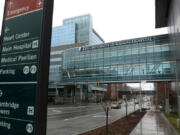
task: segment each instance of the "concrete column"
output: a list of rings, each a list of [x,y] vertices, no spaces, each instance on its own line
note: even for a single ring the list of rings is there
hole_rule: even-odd
[[[95,96],[94,94],[95,98],[95,102],[97,102],[97,98],[96,89],[95,91]]]
[[[168,115],[170,112],[169,103],[169,99],[167,97],[166,99],[165,107],[165,111]]]
[[[108,84],[107,91],[105,94],[105,99],[108,100],[106,99],[111,99],[111,85],[113,84]]]
[[[67,86],[65,86],[64,89],[64,96],[62,100],[63,103],[66,103],[67,93]]]
[[[165,107],[166,99],[166,94],[167,92],[165,87],[165,83],[164,82],[162,83],[163,82],[158,82],[157,85],[157,95],[158,101],[158,105],[163,105],[161,106]]]
[[[64,98],[68,97],[67,96],[67,86],[65,86],[64,89]]]
[[[171,90],[171,83],[167,82],[158,82],[157,85],[157,90],[156,94],[157,98],[157,105],[162,105],[167,113],[169,113],[170,109],[169,106],[170,108],[169,103],[169,97]]]
[[[76,102],[76,86],[74,86],[72,94],[73,100],[74,105]]]
[[[170,113],[169,100],[169,94],[168,83],[165,83],[165,98],[166,96],[165,105],[165,111],[168,115]]]
[[[80,88],[80,99],[82,102],[83,98],[83,90],[84,89]]]
[[[156,108],[157,108],[158,104],[158,94],[157,87],[157,83],[154,83],[155,91],[155,96],[154,100]]]
[[[87,87],[84,91],[85,96],[85,100],[88,101],[89,100],[88,97],[88,89]]]

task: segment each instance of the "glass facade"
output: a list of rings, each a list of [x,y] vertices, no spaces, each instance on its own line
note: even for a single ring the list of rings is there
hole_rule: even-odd
[[[87,45],[98,44],[105,42],[102,39],[95,31],[92,27],[92,19],[91,15],[87,14],[89,15],[84,15],[76,17],[65,19],[63,21],[63,25],[61,26],[54,27],[52,31],[52,36],[51,47],[64,46],[72,44],[85,42]],[[49,82],[49,87],[54,88],[58,87],[57,86],[56,84],[60,83],[60,82],[62,75],[61,64],[52,65],[51,63],[50,67]],[[62,57],[51,57],[50,62],[52,63],[58,62],[56,63],[62,62]],[[51,51],[51,56],[57,55],[62,53],[64,50],[58,50],[54,51]]]
[[[90,32],[92,28],[92,17],[89,15],[82,15],[84,16],[80,16],[66,19],[63,20],[63,25],[72,24],[76,24],[76,31],[77,43],[86,42],[88,45],[90,41]]]
[[[53,66],[51,66],[49,74],[49,78],[50,82],[48,83],[54,84],[54,85],[59,83],[61,78],[61,71],[60,73],[61,70],[60,69],[61,67],[57,65]]]
[[[93,28],[93,30],[91,34],[91,38],[90,42],[91,40],[91,45],[94,45],[104,43],[104,41],[97,33]]]
[[[52,37],[51,44],[52,48],[54,46],[61,45],[74,44],[76,42],[75,29],[76,29],[75,24],[66,24],[68,25],[58,26],[53,28],[52,33]]]
[[[76,24],[76,35],[77,43],[86,42],[88,45],[99,44],[104,42],[99,35],[97,35],[93,29],[92,16],[89,14],[85,15],[84,15],[71,18],[65,19],[63,21],[63,25],[72,24]]]
[[[171,57],[171,53],[170,49],[173,44],[169,44],[169,39],[168,35],[160,35],[156,36],[127,40],[121,41],[102,44],[97,45],[71,49],[68,50],[63,53],[63,63],[62,67],[63,75],[61,82],[65,83],[84,82],[98,82],[96,81],[105,82],[138,82],[141,80],[157,81],[174,79],[175,75],[175,60]]]

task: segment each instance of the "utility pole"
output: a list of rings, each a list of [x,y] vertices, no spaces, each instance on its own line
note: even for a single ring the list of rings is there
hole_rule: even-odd
[[[116,83],[116,87],[117,97],[117,103],[118,101],[118,93],[119,95],[117,87],[118,83]]]
[[[134,102],[134,112],[135,110],[135,104],[136,106],[135,102],[135,98],[133,94]]]
[[[126,104],[126,117],[127,119],[128,112],[127,108],[128,110],[127,105],[127,97],[125,98]]]
[[[109,106],[107,106],[106,111],[106,135],[108,135],[108,118]]]
[[[142,96],[141,87],[141,83],[140,70],[140,64],[139,67],[139,97],[140,95],[139,100],[140,112],[142,111],[142,102],[141,104],[142,98],[141,100]]]
[[[105,112],[106,118],[106,133],[104,134],[108,135],[108,117],[111,105],[112,104],[108,103],[108,98],[104,99],[106,100],[104,104],[102,104],[102,106]]]
[[[75,82],[74,86],[73,99],[73,104],[75,104],[76,100],[75,102],[76,98],[75,100],[76,94],[76,86],[77,86]]]
[[[165,82],[165,110],[168,115],[169,113],[169,91],[168,93],[169,89],[167,89],[167,84],[169,83]]]
[[[139,100],[140,112],[141,112],[142,108],[141,99],[142,101],[141,97],[142,99],[141,86],[141,75],[140,68],[141,70],[140,65],[141,67],[140,60],[140,52],[138,53],[139,55],[139,97],[140,95]],[[141,49],[141,47],[138,48]]]

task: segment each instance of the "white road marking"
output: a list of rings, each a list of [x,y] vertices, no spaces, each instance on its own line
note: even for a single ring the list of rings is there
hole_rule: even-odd
[[[93,114],[81,116],[71,118],[67,119],[64,119],[64,121],[67,121],[77,119],[85,117],[93,116],[99,114],[103,113],[105,112],[101,112],[99,113]]]
[[[99,118],[103,118],[101,117],[105,118],[107,116],[105,115],[96,115],[92,117]],[[113,117],[109,115],[108,117]]]
[[[57,110],[52,110],[52,112],[57,113],[61,113],[63,111]]]
[[[79,106],[77,107],[57,107],[53,108],[49,107],[48,110],[55,109],[68,109],[71,108],[69,109],[74,108],[84,108],[88,106]]]
[[[77,111],[65,110],[69,112],[63,112],[63,110],[62,110],[61,114],[70,114],[77,113],[81,113],[81,111]],[[58,116],[55,115],[60,114],[61,113],[52,113],[54,114],[48,114],[48,116],[50,116],[54,115],[56,116],[52,117],[47,117],[50,118],[56,118]],[[95,110],[97,109],[92,109]],[[93,115],[92,113],[91,115]],[[91,111],[92,111],[92,110],[91,109]],[[49,113],[50,113],[50,112],[49,111]]]
[[[53,110],[58,108],[48,108],[48,110]]]
[[[54,109],[53,111],[52,109],[52,113],[48,114],[48,116],[57,115],[62,113],[62,111]]]

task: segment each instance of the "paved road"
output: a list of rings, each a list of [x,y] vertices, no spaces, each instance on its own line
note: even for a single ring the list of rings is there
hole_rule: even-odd
[[[82,106],[60,107],[62,106],[48,108],[48,116],[47,121],[48,119],[47,126],[47,135],[77,135],[85,132],[105,125],[105,113],[103,109],[102,105],[98,104],[92,104],[90,105]],[[112,109],[109,113],[109,123],[113,123],[112,122],[121,118],[125,116],[125,104],[122,104],[122,108],[120,109]],[[128,113],[130,113],[134,111],[134,107],[133,103],[129,103],[128,108]],[[136,106],[136,109],[138,109],[138,106]]]

